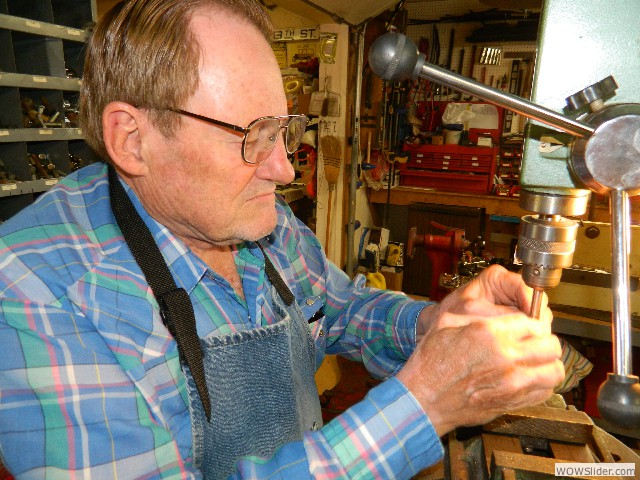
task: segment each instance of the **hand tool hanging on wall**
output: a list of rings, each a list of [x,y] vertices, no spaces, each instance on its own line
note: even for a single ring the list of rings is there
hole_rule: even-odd
[[[315,92],[312,93],[310,102],[309,111],[310,115],[316,115],[326,117],[335,117],[340,115],[340,98],[339,94],[331,91],[329,87],[331,79],[331,76],[325,76],[324,86],[324,90]]]
[[[382,105],[378,112],[379,118],[379,122],[378,137],[377,141],[378,145],[378,150],[381,151],[385,148],[386,133],[386,129],[388,128],[387,118],[388,98],[388,83],[385,79],[382,84]]]
[[[469,68],[466,76],[469,78],[474,79],[474,70],[477,57],[477,45],[473,45],[472,48],[469,66]],[[471,100],[472,98],[471,96],[467,95],[466,94],[463,98],[466,100]]]
[[[450,32],[449,43],[448,48],[447,63],[446,65],[447,69],[451,70],[452,64],[453,51],[453,47],[455,35],[455,30],[453,27]]]
[[[433,24],[432,29],[431,50],[429,56],[429,62],[440,65],[440,45],[439,34],[438,29],[436,24]],[[438,84],[433,86],[434,95],[440,95],[442,92],[442,87]]]
[[[463,70],[465,55],[465,50],[463,47],[460,51],[459,61],[458,66],[457,73],[461,75],[463,74]],[[461,100],[462,96],[462,92],[458,92],[456,98],[457,101]]]
[[[471,53],[469,70],[468,71],[467,77],[472,78],[473,80],[474,67],[475,67],[477,51],[477,46],[473,45]]]
[[[325,178],[328,184],[328,199],[327,220],[325,236],[325,250],[327,257],[329,254],[331,217],[332,201],[333,191],[338,180],[342,162],[342,147],[337,136],[330,135],[321,136],[320,144],[323,161]]]
[[[455,35],[455,30],[453,27],[450,31],[448,50],[446,67],[448,70],[452,70],[452,66],[453,50]],[[450,89],[447,85],[446,89],[446,93],[448,99],[450,93]]]

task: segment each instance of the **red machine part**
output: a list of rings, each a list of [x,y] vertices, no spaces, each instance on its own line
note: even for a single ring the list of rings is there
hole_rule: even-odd
[[[441,275],[446,273],[453,274],[457,273],[457,266],[463,249],[469,246],[470,242],[465,239],[465,229],[449,227],[431,221],[430,225],[435,228],[444,231],[443,235],[426,234],[422,235],[417,234],[417,227],[411,227],[409,230],[407,244],[407,253],[409,258],[413,258],[415,247],[423,247],[430,262],[432,267],[431,285],[430,292],[430,299],[438,301],[448,294],[449,290],[440,286],[439,280]]]

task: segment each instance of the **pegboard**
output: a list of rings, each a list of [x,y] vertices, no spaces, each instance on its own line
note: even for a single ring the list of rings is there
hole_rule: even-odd
[[[441,22],[437,23],[407,26],[406,33],[426,56],[428,61],[493,87],[510,92],[513,61],[519,62],[516,74],[519,78],[519,90],[513,93],[526,98],[530,97],[536,49],[536,43],[519,41],[470,43],[465,40],[474,31],[483,25],[479,22]],[[456,16],[471,12],[482,12],[492,8],[476,0],[461,0],[454,2],[442,0],[431,0],[422,2],[405,4],[409,20],[437,20],[447,16]],[[414,88],[412,101],[440,100],[445,101],[468,99],[445,87],[434,85],[423,80]],[[479,64],[484,47],[500,49],[499,64]],[[514,118],[510,131],[514,133],[521,132],[524,127],[524,120],[518,115]],[[439,56],[434,46],[436,36],[439,41]],[[450,44],[452,48],[449,54]]]

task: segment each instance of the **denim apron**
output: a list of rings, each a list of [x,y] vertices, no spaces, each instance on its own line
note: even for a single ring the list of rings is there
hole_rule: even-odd
[[[187,372],[189,401],[192,424],[193,450],[194,463],[207,480],[226,479],[234,470],[237,459],[246,455],[269,456],[285,443],[301,440],[304,431],[318,429],[322,424],[321,410],[314,377],[316,366],[314,343],[307,320],[295,300],[288,307],[278,289],[287,288],[283,281],[277,289],[272,281],[271,291],[274,309],[280,320],[275,324],[222,336],[211,335],[201,339],[204,356],[205,376],[211,399],[211,418],[208,422],[192,377]]]
[[[177,287],[154,239],[123,188],[112,166],[108,170],[112,210],[126,242],[158,301],[163,322],[176,340],[187,383],[188,400],[192,426],[193,461],[207,480],[225,479],[232,473],[239,458],[246,455],[269,456],[286,443],[301,440],[304,431],[318,429],[322,424],[320,405],[315,382],[316,358],[315,345],[308,322],[292,293],[259,244],[265,258],[265,270],[270,282],[273,307],[278,320],[275,324],[223,336],[212,335],[198,339],[192,303],[185,290]],[[212,408],[206,412],[204,406]]]

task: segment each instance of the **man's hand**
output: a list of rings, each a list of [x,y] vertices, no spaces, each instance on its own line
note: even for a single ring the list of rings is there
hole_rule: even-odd
[[[551,313],[544,300],[539,321],[529,317],[522,311],[529,311],[532,292],[522,281],[521,277],[500,267],[495,266],[486,270],[469,284],[453,292],[439,304],[427,308],[421,315],[418,326],[419,340],[416,350],[397,376],[420,402],[440,436],[459,426],[483,424],[507,411],[542,402],[553,393],[553,388],[563,380],[564,372],[559,341],[551,332]]]

